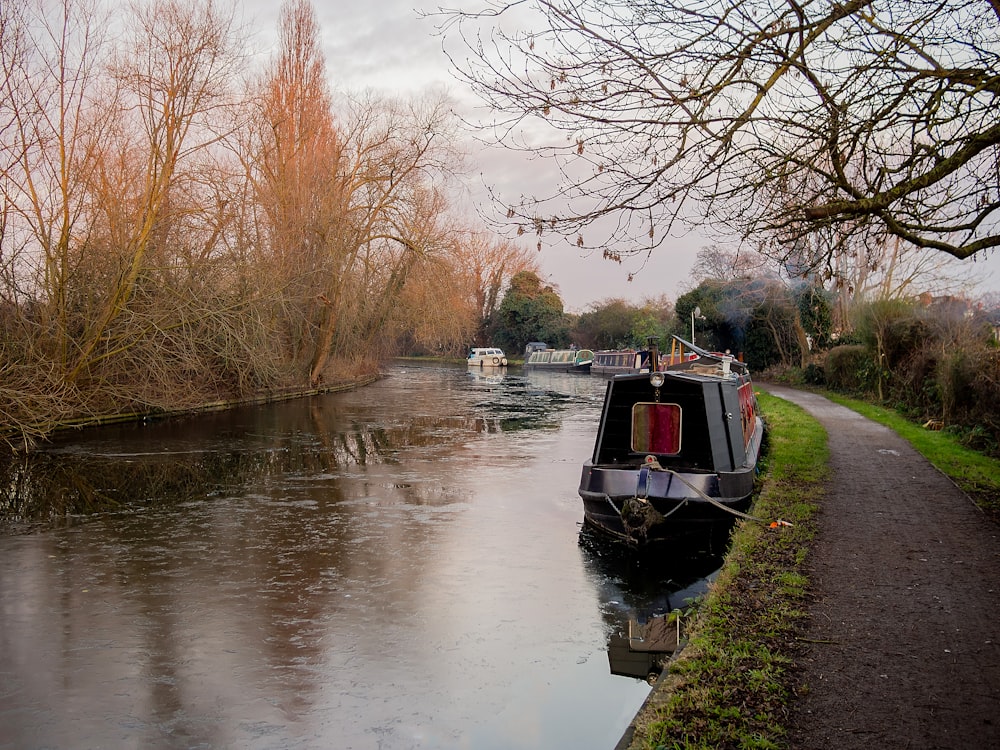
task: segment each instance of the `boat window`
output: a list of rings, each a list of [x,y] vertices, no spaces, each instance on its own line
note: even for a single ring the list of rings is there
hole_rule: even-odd
[[[631,447],[634,452],[651,454],[670,455],[679,454],[681,447],[681,407],[674,403],[662,403],[640,402],[634,404],[632,410],[632,430]]]

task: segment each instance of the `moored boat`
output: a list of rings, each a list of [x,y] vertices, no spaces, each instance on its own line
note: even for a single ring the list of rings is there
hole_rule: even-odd
[[[651,355],[650,350],[642,350],[626,349],[624,350],[603,350],[594,352],[591,373],[606,376],[621,374],[633,374],[650,371]]]
[[[586,374],[590,372],[593,360],[594,352],[588,349],[576,349],[558,350],[549,349],[533,351],[525,361],[524,369],[528,371],[537,370]]]
[[[477,367],[481,368],[490,367],[506,367],[508,363],[507,359],[502,349],[494,347],[485,347],[481,348],[477,347],[471,349],[467,359],[467,363],[469,367]]]
[[[748,511],[764,431],[747,366],[730,356],[710,353],[674,336],[675,351],[670,364],[654,372],[614,376],[608,383],[593,454],[583,467],[579,491],[583,502],[585,523],[611,536],[635,545],[729,528],[735,516]],[[654,348],[652,361],[660,361]],[[675,352],[681,346],[686,353]]]

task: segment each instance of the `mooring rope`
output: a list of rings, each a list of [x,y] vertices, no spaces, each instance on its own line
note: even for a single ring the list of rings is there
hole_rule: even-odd
[[[707,495],[677,472],[667,468],[657,466],[650,468],[671,474],[686,485],[704,500],[716,507],[743,519],[766,523],[766,520],[727,506],[714,498]]]
[[[764,519],[732,508],[706,494],[674,470],[660,466],[655,460],[647,463],[643,467],[656,471],[664,472],[673,475],[704,500],[719,509],[743,519],[763,523],[769,523]],[[690,498],[684,498],[669,512],[661,515],[665,519],[689,502]],[[605,493],[604,497],[619,517],[622,517],[622,510],[617,507],[611,497]],[[642,503],[647,503],[646,497],[639,498],[638,489],[634,499]]]

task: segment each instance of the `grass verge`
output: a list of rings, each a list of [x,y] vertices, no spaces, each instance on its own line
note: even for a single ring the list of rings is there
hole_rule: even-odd
[[[630,748],[664,748],[674,750],[718,750],[726,748],[778,748],[784,745],[787,710],[792,694],[791,667],[804,617],[802,605],[808,581],[804,573],[809,544],[815,533],[814,514],[828,476],[826,434],[820,424],[795,405],[762,392],[758,397],[768,428],[761,487],[752,513],[767,522],[745,521],[736,528],[724,568],[702,604],[689,633],[689,643],[669,667],[638,714]],[[770,522],[781,519],[792,524],[771,527]]]

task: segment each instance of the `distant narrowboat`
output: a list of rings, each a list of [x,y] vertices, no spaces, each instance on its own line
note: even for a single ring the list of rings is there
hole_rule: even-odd
[[[559,350],[547,349],[533,351],[523,364],[526,371],[539,370],[554,372],[563,372],[585,374],[590,374],[594,354],[592,350],[586,349],[575,349]]]
[[[651,371],[651,351],[645,350],[625,349],[627,350],[604,350],[595,352],[591,369],[591,374],[609,376],[621,374],[634,374]]]

